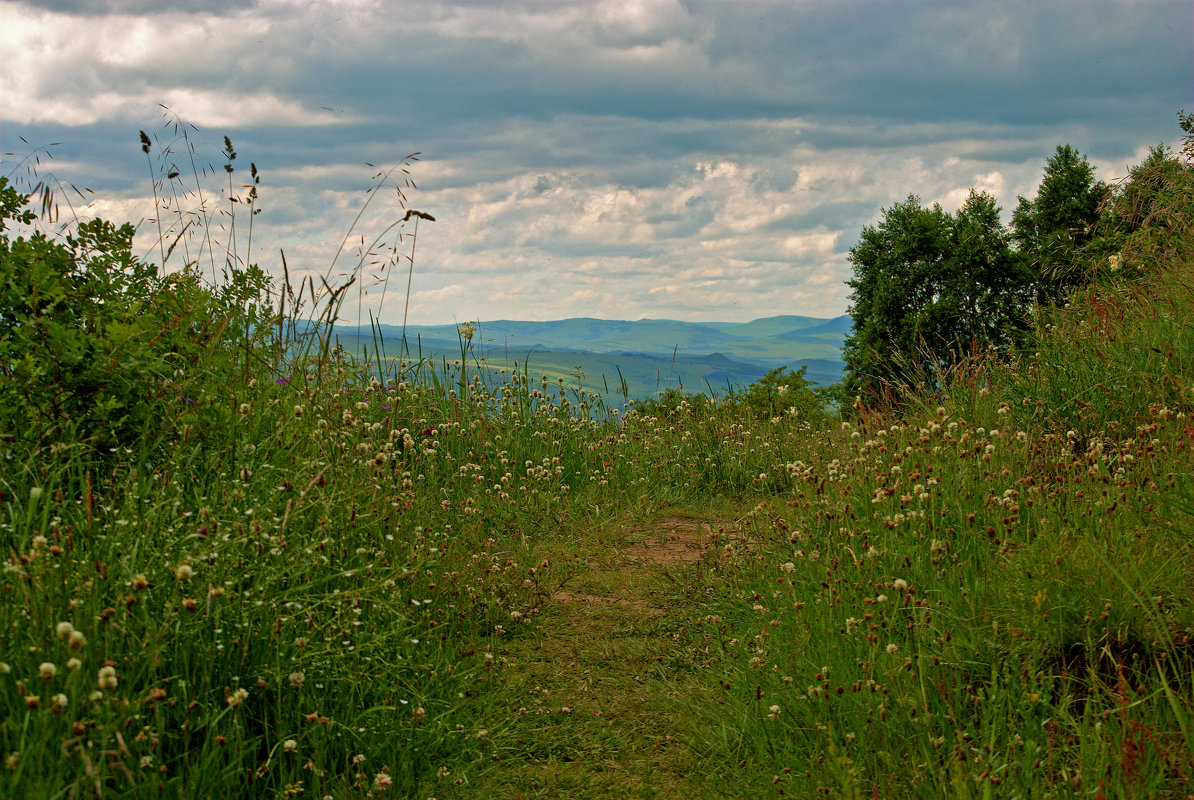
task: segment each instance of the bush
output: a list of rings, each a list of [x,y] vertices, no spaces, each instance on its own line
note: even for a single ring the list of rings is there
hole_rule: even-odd
[[[0,177],[0,435],[36,446],[71,436],[98,448],[124,447],[156,431],[149,441],[174,432],[197,432],[209,409],[198,408],[204,366],[230,355],[230,350],[260,329],[261,313],[256,300],[268,281],[256,267],[235,271],[228,283],[214,291],[203,286],[192,270],[168,274],[132,255],[133,227],[96,220],[78,224],[74,233],[59,240],[39,232],[10,239],[9,222],[28,226],[37,216],[25,207],[29,200]]]
[[[805,419],[821,413],[827,390],[815,388],[806,378],[807,365],[792,373],[785,365],[770,371],[757,381],[733,393],[729,399],[751,416],[761,419],[778,417],[791,413]]]

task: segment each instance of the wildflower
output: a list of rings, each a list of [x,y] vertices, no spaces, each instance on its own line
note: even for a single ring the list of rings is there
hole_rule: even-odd
[[[73,650],[78,650],[83,648],[86,644],[86,639],[83,633],[77,630],[72,630],[69,635],[68,642],[68,647]]]
[[[296,671],[289,674],[288,679],[289,685],[293,688],[301,688],[305,681],[305,674],[300,671]]]
[[[298,748],[298,744],[296,740],[292,739],[287,739],[282,745],[284,752],[291,753],[296,752]]]
[[[68,639],[71,633],[75,631],[74,626],[69,622],[64,621],[57,624],[55,628],[56,635],[61,639],[65,640]]]
[[[43,535],[39,534],[33,537],[32,542],[32,550],[40,550],[44,548],[48,542],[47,538]]]
[[[57,693],[52,699],[54,706],[59,709],[65,709],[69,704],[69,698],[64,693]]]
[[[362,754],[355,754],[350,763],[354,766],[361,763],[367,758]]]
[[[898,591],[903,591],[907,589],[908,586],[907,581],[901,578],[896,578],[893,583],[893,587]]]
[[[893,655],[898,652],[899,648],[897,644],[893,643],[889,643],[886,647],[886,652],[891,655]]]
[[[115,668],[109,665],[106,665],[98,671],[98,686],[100,690],[115,689],[118,684],[118,680]]]
[[[56,665],[50,662],[44,662],[39,665],[38,671],[40,678],[45,681],[49,681],[55,677],[57,673]]]
[[[191,579],[194,575],[194,571],[188,564],[182,564],[177,567],[174,572],[176,579],[183,581]]]
[[[779,705],[772,704],[769,709],[769,717],[773,720],[777,720],[781,710]]]
[[[374,778],[374,786],[377,791],[385,791],[392,785],[392,777],[384,772],[376,774]]]
[[[71,657],[66,663],[66,668],[73,670],[80,668],[82,666],[82,662],[77,658]]]
[[[226,701],[229,706],[234,708],[242,704],[244,700],[248,698],[248,691],[243,688],[239,688],[227,696]]]
[[[132,579],[132,588],[136,591],[142,591],[148,587],[148,578],[143,574],[139,573]]]
[[[26,709],[33,710],[39,709],[41,704],[39,696],[35,695],[27,695],[25,698]]]
[[[250,414],[251,407],[249,403],[241,403],[238,408],[239,414],[243,416]]]

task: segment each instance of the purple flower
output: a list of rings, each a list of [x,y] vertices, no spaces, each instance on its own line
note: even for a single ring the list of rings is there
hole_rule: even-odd
[[[390,409],[392,406],[389,404],[385,404],[381,407],[384,409]]]
[[[289,377],[284,377],[277,380],[276,379],[276,384],[280,385],[284,385],[288,383],[289,379]]]

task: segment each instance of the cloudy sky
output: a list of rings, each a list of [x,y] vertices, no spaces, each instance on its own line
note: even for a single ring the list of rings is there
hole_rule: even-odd
[[[402,322],[410,248],[416,246],[408,315],[411,323],[583,317],[743,321],[776,314],[838,315],[848,307],[849,249],[882,209],[913,193],[953,211],[973,186],[995,194],[1008,220],[1017,196],[1034,194],[1044,161],[1064,141],[1088,155],[1103,179],[1119,178],[1157,142],[1178,142],[1177,111],[1194,109],[1194,8],[1188,0],[1141,2],[417,2],[346,0],[0,2],[0,174],[24,177],[29,155],[41,156],[41,172],[96,191],[84,213],[141,223],[138,245],[147,250],[177,215],[154,213],[152,170],[138,144],[139,129],[154,137],[152,156],[174,153],[183,210],[198,209],[194,170],[173,121],[185,121],[208,202],[218,209],[224,135],[238,150],[233,189],[246,183],[251,160],[262,175],[250,259],[277,272],[282,250],[293,274],[341,276],[355,266],[362,243],[370,250],[362,303],[388,322]],[[403,214],[391,175],[353,228],[376,174],[415,152],[405,204],[437,219],[385,230]],[[238,250],[244,255],[248,217],[236,219]],[[379,276],[396,248],[400,260],[385,284]]]

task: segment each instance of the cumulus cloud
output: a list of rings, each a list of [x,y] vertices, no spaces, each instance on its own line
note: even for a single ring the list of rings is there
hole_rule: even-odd
[[[168,152],[188,176],[192,146],[200,174],[220,178],[222,135],[229,134],[240,152],[233,188],[243,185],[250,159],[261,169],[261,215],[254,220],[253,259],[276,271],[284,251],[293,277],[345,273],[361,263],[360,302],[389,322],[402,321],[413,223],[390,228],[409,206],[437,217],[419,226],[409,310],[412,323],[484,318],[642,317],[743,320],[781,312],[828,316],[847,309],[848,250],[863,227],[910,193],[955,210],[973,187],[995,195],[1008,218],[1018,195],[1032,195],[1045,158],[1063,140],[1088,153],[1104,179],[1121,175],[1152,143],[1175,137],[1174,114],[1187,100],[1193,56],[1187,3],[740,3],[657,1],[558,2],[213,2],[60,2],[0,4],[0,48],[6,55],[0,94],[5,152],[61,140],[54,169],[98,191],[92,213],[145,221],[138,244],[155,241],[156,217],[135,132],[147,128],[155,137],[154,158]],[[365,206],[374,175],[416,150],[423,155],[392,185]],[[208,208],[228,206],[214,180]]]

